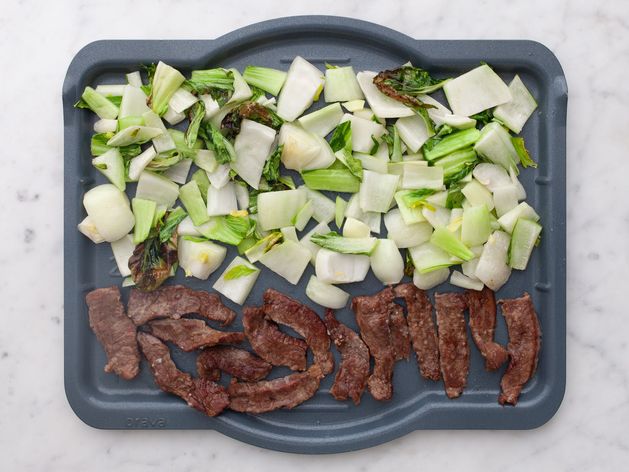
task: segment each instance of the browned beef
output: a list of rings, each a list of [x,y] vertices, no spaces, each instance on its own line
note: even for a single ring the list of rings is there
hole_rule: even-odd
[[[236,411],[250,413],[263,413],[283,408],[290,409],[302,403],[312,397],[319,388],[320,380],[324,376],[319,365],[313,364],[306,372],[296,373],[278,379],[254,382],[232,382],[227,389],[230,399],[229,408]]]
[[[464,295],[459,293],[435,294],[439,344],[440,364],[446,392],[448,398],[455,398],[461,395],[466,384],[469,371],[470,357],[470,351],[467,336],[464,315],[466,304]]]
[[[328,309],[325,316],[325,323],[330,337],[341,354],[341,362],[330,392],[336,400],[346,400],[350,397],[357,406],[360,402],[361,396],[367,384],[367,380],[369,376],[370,364],[369,350],[358,334],[347,326],[337,321],[332,310]]]
[[[257,381],[266,377],[272,369],[272,365],[249,351],[231,346],[215,346],[204,349],[198,356],[196,364],[198,375],[215,381],[219,381],[221,371],[241,380],[249,382]]]
[[[286,366],[293,370],[302,371],[306,369],[306,357],[307,345],[304,340],[295,338],[280,331],[277,325],[273,322],[266,319],[264,309],[260,307],[245,307],[243,310],[243,325],[245,334],[255,352],[263,359],[273,365],[278,366]]]
[[[179,370],[172,360],[167,346],[157,338],[147,333],[139,332],[137,338],[144,355],[148,361],[156,383],[163,391],[174,394],[182,398],[192,407],[211,416],[215,416],[221,413],[228,404],[229,400],[227,393],[223,387],[207,379],[193,379],[190,375]]]
[[[411,349],[409,330],[406,319],[404,315],[402,307],[394,303],[390,304],[390,313],[389,311],[390,320],[391,340],[395,355],[395,360],[409,359]]]
[[[140,355],[136,340],[136,327],[126,315],[120,299],[120,292],[117,286],[97,289],[87,294],[86,298],[89,314],[89,323],[97,338],[104,348],[108,361],[104,368],[105,372],[112,372],[127,380],[134,378],[139,372]]]
[[[395,289],[395,292],[398,297],[404,298],[407,308],[407,321],[414,350],[416,354],[419,369],[422,376],[435,381],[441,378],[439,359],[438,340],[436,328],[432,316],[432,305],[426,293],[418,288],[412,283],[398,285]]]
[[[330,350],[330,340],[325,325],[319,316],[310,308],[271,288],[264,292],[264,309],[266,316],[275,322],[290,327],[305,338],[306,342],[313,352],[314,356],[314,362],[320,366],[324,376],[334,370],[334,360]]]
[[[505,348],[494,341],[494,337],[496,322],[496,303],[494,293],[490,288],[484,287],[482,291],[466,290],[466,299],[469,310],[469,324],[473,340],[485,360],[485,366],[487,370],[496,370],[507,360],[508,354]]]
[[[508,367],[501,381],[501,394],[499,398],[500,404],[516,404],[523,387],[533,375],[536,369],[541,343],[541,331],[538,319],[531,298],[527,292],[521,298],[501,300],[502,311],[506,321],[509,335],[509,342],[507,347],[510,359]]]
[[[219,344],[240,343],[246,338],[243,332],[224,332],[213,329],[206,324],[202,319],[162,319],[149,322],[148,326],[152,334],[162,340],[172,342],[185,351],[189,352],[200,348],[212,346]]]
[[[135,289],[131,290],[128,306],[128,315],[138,327],[153,319],[162,318],[178,319],[184,314],[197,314],[207,319],[220,322],[224,325],[230,324],[237,314],[222,303],[218,294],[193,290],[181,285],[163,286],[155,291],[147,292]]]
[[[376,400],[389,400],[392,395],[392,378],[396,352],[392,342],[390,313],[393,302],[393,291],[388,288],[374,295],[354,297],[352,301],[352,305],[360,330],[360,334],[374,359],[374,367],[373,372],[368,379],[369,391]]]

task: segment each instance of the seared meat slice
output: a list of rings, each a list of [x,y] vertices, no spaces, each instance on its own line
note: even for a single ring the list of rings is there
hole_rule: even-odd
[[[306,357],[307,345],[304,340],[295,338],[280,331],[277,325],[265,318],[264,308],[259,307],[245,307],[243,310],[243,325],[245,334],[255,352],[263,359],[273,365],[278,366],[286,366],[293,370],[302,371],[306,369]]]
[[[472,338],[485,360],[485,366],[487,370],[496,370],[507,360],[508,356],[507,350],[502,346],[494,341],[494,337],[496,322],[496,303],[494,293],[490,288],[484,287],[482,291],[466,290],[466,298],[469,309],[469,322]]]
[[[215,346],[204,349],[198,356],[196,364],[198,375],[205,378],[216,381],[220,379],[221,371],[241,380],[249,382],[261,380],[269,374],[272,368],[271,364],[263,360],[254,354],[246,350],[231,346]]]
[[[418,288],[412,283],[398,285],[395,289],[395,292],[398,297],[404,298],[407,308],[407,321],[414,350],[416,354],[418,365],[421,375],[425,378],[437,381],[441,378],[439,359],[438,340],[436,328],[432,316],[432,305],[426,293]]]
[[[445,386],[446,393],[449,398],[455,398],[461,395],[466,385],[469,371],[470,357],[470,351],[467,336],[464,315],[466,304],[464,295],[459,293],[435,294],[439,345],[439,349],[441,370]]]
[[[346,400],[350,397],[357,406],[360,402],[361,396],[367,384],[367,380],[369,376],[370,364],[369,350],[358,334],[347,326],[337,321],[332,310],[328,309],[325,316],[325,323],[329,334],[341,355],[341,362],[330,392],[336,400]]]
[[[321,319],[313,310],[291,298],[271,288],[264,292],[264,311],[267,317],[277,323],[291,327],[304,338],[314,355],[314,362],[320,366],[324,376],[334,370],[334,360],[330,350],[330,339],[327,333],[325,325]]]
[[[506,321],[509,335],[509,342],[507,347],[510,359],[510,363],[501,381],[501,394],[499,398],[500,404],[516,404],[523,387],[533,375],[536,369],[541,343],[541,328],[531,298],[527,292],[521,298],[501,300],[502,311]]]
[[[108,361],[104,368],[105,372],[112,372],[127,380],[134,378],[139,373],[140,355],[136,340],[136,327],[126,315],[120,299],[120,292],[117,286],[96,289],[86,295],[86,301],[88,308],[90,326],[105,350]]]
[[[224,332],[213,329],[206,324],[205,321],[196,319],[163,319],[149,322],[148,326],[152,334],[162,340],[172,342],[183,350],[188,352],[201,348],[219,344],[240,343],[246,338],[243,332]]]
[[[193,379],[190,375],[179,370],[172,360],[167,346],[155,337],[147,333],[139,332],[137,338],[143,353],[148,361],[156,383],[163,391],[177,395],[186,401],[188,405],[210,416],[215,416],[221,413],[229,403],[229,399],[227,393],[223,387],[207,379]]]
[[[389,400],[392,395],[392,378],[395,359],[395,352],[392,342],[390,313],[393,302],[393,293],[391,289],[385,289],[377,294],[370,296],[353,297],[352,305],[360,331],[361,336],[375,360],[373,372],[368,379],[369,391],[376,400]]]
[[[177,319],[186,314],[197,314],[210,320],[221,322],[224,326],[230,324],[237,314],[222,303],[218,294],[201,291],[196,291],[181,285],[163,286],[155,291],[147,292],[135,289],[131,290],[128,306],[128,316],[132,319],[136,326],[142,325],[153,319],[162,318],[170,318]]]
[[[395,355],[395,360],[409,359],[410,354],[410,340],[409,329],[406,318],[404,317],[403,308],[393,302],[390,306],[390,313],[389,311],[390,320],[391,340]]]
[[[284,377],[271,380],[265,380],[251,383],[245,382],[232,382],[228,387],[228,392],[230,399],[229,408],[236,411],[256,414],[263,413],[283,408],[290,409],[302,403],[312,397],[319,388],[320,380],[324,376],[319,365],[314,364],[305,372],[295,373]]]

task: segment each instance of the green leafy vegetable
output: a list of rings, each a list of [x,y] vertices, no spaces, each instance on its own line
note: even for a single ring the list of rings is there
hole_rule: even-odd
[[[470,173],[478,162],[478,159],[475,150],[471,147],[469,148],[453,152],[434,162],[434,166],[444,168],[444,184],[448,186],[459,181]]]
[[[272,184],[278,181],[280,177],[280,168],[281,156],[283,149],[283,145],[279,145],[273,152],[270,156],[265,163],[262,174],[262,177],[266,180],[268,184]]]
[[[172,67],[160,61],[155,68],[154,74],[151,79],[151,93],[148,99],[148,103],[154,112],[161,116],[167,111],[169,100],[185,80],[185,77],[178,71]]]
[[[512,137],[511,140],[516,151],[519,157],[521,165],[525,168],[530,167],[537,168],[537,163],[531,158],[529,153],[525,146],[524,138],[520,137]]]
[[[249,275],[258,271],[258,269],[242,264],[233,267],[228,271],[224,274],[223,278],[226,280],[232,280],[240,278]]]
[[[359,159],[355,158],[352,153],[352,138],[351,121],[349,120],[338,125],[335,129],[332,135],[329,143],[336,156],[355,177],[360,180],[362,179],[362,164]]]
[[[412,107],[426,107],[426,105],[416,98],[420,95],[431,93],[443,87],[448,79],[436,79],[431,76],[429,72],[418,67],[414,67],[409,65],[392,70],[386,70],[381,72],[375,77],[373,81],[380,91],[385,94]]]
[[[357,254],[370,255],[373,251],[378,241],[377,239],[372,237],[364,238],[346,238],[333,231],[326,234],[314,234],[310,237],[310,241],[324,248],[337,252],[347,254]]]
[[[191,179],[196,182],[202,197],[205,203],[207,203],[207,197],[208,189],[210,185],[210,182],[206,172],[202,168],[193,173]]]
[[[190,122],[188,128],[185,133],[185,142],[188,148],[193,148],[196,142],[198,134],[199,129],[202,121],[205,115],[205,107],[204,102],[201,100],[195,103],[189,110],[189,118]]]
[[[108,133],[102,133],[94,134],[91,139],[90,149],[93,156],[99,156],[114,148],[106,144],[114,135],[116,133],[110,132]],[[130,159],[140,154],[142,150],[140,144],[131,144],[131,145],[119,147],[120,153],[125,161]]]
[[[458,186],[453,186],[448,190],[448,194],[446,200],[446,208],[450,209],[457,208],[462,208],[462,204],[465,198],[465,197],[461,191],[461,187],[457,185]]]
[[[239,133],[242,119],[248,119],[272,128],[278,130],[284,122],[274,111],[255,101],[247,101],[237,107],[225,116],[221,123],[221,129],[225,134],[228,139],[234,139]]]
[[[172,266],[177,260],[177,250],[174,244],[170,241],[161,243],[157,234],[153,234],[143,242],[137,245],[128,263],[132,278],[137,288],[144,291],[152,291],[156,289],[170,276]]]
[[[165,220],[161,226],[159,230],[159,239],[162,244],[171,239],[178,226],[181,221],[186,218],[187,214],[185,210],[179,207],[177,207],[168,213]]]
[[[474,144],[480,138],[480,131],[475,128],[471,128],[449,134],[439,141],[435,143],[431,142],[428,146],[424,145],[424,156],[426,160],[433,161],[457,150],[466,148]]]
[[[219,164],[227,164],[235,159],[235,151],[232,145],[219,130],[210,123],[212,122],[208,122],[199,129],[199,136],[205,141],[206,147],[214,152],[216,160]]]
[[[413,262],[410,250],[407,250],[405,256],[404,276],[413,277],[414,272],[415,268]]]
[[[227,244],[236,246],[241,243],[243,239],[247,236],[251,226],[251,222],[249,218],[245,216],[236,216],[229,215],[225,216],[216,216],[209,219],[211,220],[198,228],[202,235],[209,239],[223,242]]]
[[[427,198],[437,192],[433,189],[418,189],[405,194],[403,198],[405,202],[410,208],[414,208],[425,207],[431,209],[433,209],[432,205],[426,201]]]
[[[480,125],[481,128],[494,119],[493,113],[492,109],[488,109],[484,111],[470,116],[470,118],[474,119],[477,121],[477,125]]]
[[[286,72],[270,68],[257,66],[247,66],[242,74],[244,79],[250,86],[254,86],[276,96],[278,95],[285,81],[287,74]]]
[[[119,107],[120,101],[116,105],[113,101],[97,92],[89,86],[85,88],[80,100],[74,105],[77,108],[88,108],[98,115],[102,119],[115,119],[119,112]]]
[[[234,90],[234,79],[233,72],[220,68],[214,69],[192,71],[191,78],[184,83],[184,88],[197,95],[201,95],[208,94],[222,106],[229,100]]]
[[[324,190],[342,192],[355,193],[360,190],[360,181],[349,169],[335,169],[330,168],[302,172],[302,177],[306,186],[311,189],[316,190]]]

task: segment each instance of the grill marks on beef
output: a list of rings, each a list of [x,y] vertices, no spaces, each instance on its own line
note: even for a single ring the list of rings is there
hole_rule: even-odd
[[[221,413],[229,403],[229,399],[227,393],[223,387],[207,379],[193,379],[190,375],[179,370],[172,360],[168,347],[157,338],[147,333],[140,332],[136,337],[144,355],[148,361],[156,383],[163,391],[177,395],[186,401],[188,405],[210,416],[215,416]]]
[[[209,327],[203,320],[183,319],[166,319],[151,321],[147,325],[153,335],[164,341],[172,342],[185,351],[188,352],[201,348],[219,344],[240,343],[246,338],[243,332],[225,332],[216,330]]]
[[[461,395],[466,385],[470,361],[470,351],[467,337],[464,313],[466,306],[464,294],[456,293],[450,293],[440,294],[435,294],[438,332],[440,361],[441,370],[445,386],[446,393],[449,398],[455,398]]]
[[[336,346],[341,355],[340,365],[330,392],[336,400],[346,400],[350,397],[357,406],[360,402],[361,396],[366,386],[370,368],[370,358],[368,348],[357,333],[345,325],[337,321],[332,310],[327,309],[325,317],[325,324],[330,337]]]
[[[257,354],[263,359],[273,365],[278,366],[286,366],[293,370],[302,371],[306,370],[306,357],[307,345],[305,341],[293,337],[281,332],[276,324],[266,319],[264,309],[260,307],[245,307],[243,310],[243,325],[245,334],[251,345]]]
[[[198,356],[196,361],[198,376],[206,378],[216,381],[220,379],[221,371],[241,380],[249,382],[257,381],[266,377],[272,369],[272,365],[249,351],[231,346],[217,346],[204,349]]]
[[[496,322],[496,305],[494,293],[490,288],[484,287],[482,291],[466,290],[466,298],[469,309],[469,322],[472,338],[485,360],[485,366],[487,370],[496,370],[507,360],[508,356],[507,350],[502,346],[494,341],[494,337]]]
[[[509,337],[508,350],[510,361],[506,371],[501,381],[501,392],[498,403],[516,405],[520,394],[523,387],[533,375],[536,369],[541,343],[541,328],[531,298],[527,292],[521,298],[501,300],[500,302],[507,326]]]
[[[317,392],[321,379],[324,375],[319,365],[314,364],[305,372],[295,373],[284,377],[271,380],[255,382],[234,382],[229,385],[228,390],[230,400],[229,408],[235,411],[250,413],[263,413],[282,408],[290,409],[302,403],[312,397]]]
[[[330,340],[325,325],[321,319],[313,310],[291,298],[273,289],[267,289],[264,294],[264,311],[267,317],[273,321],[290,327],[303,337],[308,345],[313,351],[315,364],[319,365],[325,376],[334,370],[334,360],[330,348]]]
[[[120,299],[120,292],[118,287],[113,287],[96,289],[87,294],[86,301],[88,308],[90,326],[103,346],[107,356],[108,361],[104,368],[105,372],[112,372],[127,380],[134,378],[139,373],[140,355],[136,340],[136,327],[126,315]]]
[[[437,331],[432,316],[432,305],[426,293],[411,283],[399,285],[395,288],[395,293],[399,298],[404,298],[407,308],[407,319],[408,327],[414,350],[416,354],[418,365],[421,375],[425,378],[437,381],[441,379]]]
[[[374,295],[354,297],[352,301],[352,305],[360,330],[360,334],[374,360],[374,367],[373,372],[368,379],[369,391],[376,400],[389,400],[392,395],[392,377],[396,353],[392,342],[390,313],[393,302],[393,291],[389,288]]]
[[[207,319],[220,322],[225,326],[230,324],[237,314],[222,303],[218,294],[193,290],[181,285],[162,287],[154,291],[146,292],[135,289],[131,290],[128,306],[128,315],[138,327],[153,319],[162,318],[170,318],[177,319],[186,314],[197,314]]]

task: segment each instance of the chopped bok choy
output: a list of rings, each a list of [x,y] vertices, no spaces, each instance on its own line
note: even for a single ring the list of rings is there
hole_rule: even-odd
[[[312,275],[309,280],[305,292],[309,299],[322,306],[333,309],[340,309],[346,306],[350,296],[348,293],[337,287],[328,283],[323,282],[314,275]]]

